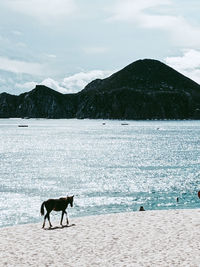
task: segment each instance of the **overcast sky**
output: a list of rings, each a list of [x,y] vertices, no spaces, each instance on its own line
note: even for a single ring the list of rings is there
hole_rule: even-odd
[[[44,84],[63,93],[76,92],[82,89],[87,83],[96,78],[103,78],[131,63],[136,60],[146,58],[158,59],[200,83],[200,0],[93,0],[0,0],[0,92],[6,91],[12,94],[16,94],[33,89],[36,84]]]

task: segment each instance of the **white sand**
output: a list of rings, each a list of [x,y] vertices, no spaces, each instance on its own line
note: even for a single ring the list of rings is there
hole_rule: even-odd
[[[196,210],[185,210],[153,211],[137,212],[96,216],[80,218],[70,218],[70,224],[75,224],[75,226],[46,230],[41,229],[43,218],[41,216],[41,224],[22,225],[0,229],[0,266],[68,266],[134,266],[192,266],[200,266],[200,209]],[[59,222],[54,222],[53,226],[59,225]]]

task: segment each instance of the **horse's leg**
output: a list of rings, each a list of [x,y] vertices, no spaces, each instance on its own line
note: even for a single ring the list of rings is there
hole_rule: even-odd
[[[44,220],[42,228],[46,227],[45,226],[45,222],[47,217],[47,213],[44,217]]]
[[[67,212],[65,210],[64,212],[66,215],[66,222],[68,226],[69,224],[69,220],[68,219]]]
[[[63,217],[64,215],[64,211],[62,211],[61,219],[60,224],[62,226]]]
[[[47,216],[49,223],[51,229],[52,225],[50,221],[50,211],[49,213],[48,211]]]

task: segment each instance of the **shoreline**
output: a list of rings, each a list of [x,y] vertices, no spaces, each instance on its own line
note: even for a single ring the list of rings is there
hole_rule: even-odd
[[[108,216],[117,214],[118,215],[128,214],[140,212],[139,208],[141,207],[140,205],[137,210],[118,212],[105,213],[85,215],[78,216],[77,214],[70,215],[70,211],[68,209],[68,215],[69,221],[73,220],[77,221],[77,220],[82,218],[86,218],[90,219],[90,218],[102,216]],[[37,221],[35,222],[17,223],[19,224],[10,225],[0,226],[0,232],[1,230],[1,229],[10,228],[14,228],[19,226],[23,226],[40,225],[42,226],[44,218],[45,217],[40,215],[40,222]],[[162,212],[166,211],[189,210],[200,210],[200,207],[194,207],[184,208],[177,206],[178,207],[167,209],[146,209],[143,211],[148,212]],[[53,227],[56,226],[56,227],[59,226],[61,216],[61,212],[55,212],[53,215],[51,212],[50,216],[50,220],[53,225]],[[49,223],[47,218],[46,221],[45,228],[49,228]],[[66,218],[64,215],[63,220],[63,226],[64,225],[66,220],[64,219]]]
[[[59,227],[59,221],[52,221],[53,229],[48,230],[48,221],[46,225],[47,230],[42,230],[42,219],[40,223],[19,225],[0,228],[0,251],[1,261],[0,266],[199,266],[200,258],[200,209],[177,209],[175,210],[159,210],[139,212],[133,212],[117,213],[84,217],[69,218],[70,227]]]

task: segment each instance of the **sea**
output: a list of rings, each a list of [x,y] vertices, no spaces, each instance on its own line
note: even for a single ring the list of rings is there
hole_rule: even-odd
[[[50,198],[57,198],[69,195],[74,195],[74,208],[67,207],[69,218],[76,217],[112,213],[138,211],[141,205],[145,210],[178,209],[200,208],[200,200],[197,195],[200,188],[200,121],[144,121],[59,119],[55,120],[47,119],[11,119],[0,119],[0,227],[39,222],[44,222],[40,214],[40,207],[42,202]],[[50,215],[59,222],[61,213],[53,211]]]

